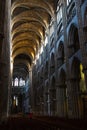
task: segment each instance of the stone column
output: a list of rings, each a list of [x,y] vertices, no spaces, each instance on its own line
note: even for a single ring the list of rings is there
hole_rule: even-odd
[[[1,120],[5,118],[7,115],[7,108],[8,100],[7,102],[8,99],[8,95],[7,97],[8,93],[7,87],[9,86],[6,86],[7,76],[8,75],[4,73],[4,68],[6,67],[6,63],[2,61],[0,63],[0,69],[1,67],[0,74],[1,75],[0,78],[1,76],[0,81],[0,118]]]
[[[50,35],[49,26],[47,30],[48,42],[48,51],[47,49],[48,53],[48,87],[47,85],[48,89],[48,114],[49,116],[51,112],[50,107],[50,89],[49,91],[50,87],[50,38],[49,33]],[[46,57],[45,56],[45,58],[46,58]],[[44,58],[44,60],[45,60],[45,59]]]
[[[11,1],[9,0],[9,3],[8,0],[2,0],[4,1],[0,1],[0,17],[1,15],[0,24],[0,32],[1,30],[0,34],[1,34],[0,36],[4,39],[0,39],[1,40],[0,43],[1,41],[0,46],[0,82],[1,80],[0,85],[0,120],[5,119],[8,115],[8,113],[9,109],[8,111],[9,104],[8,106],[9,100],[8,102],[9,98],[10,82],[10,75],[11,77],[10,72],[10,3]],[[4,33],[4,37],[3,35]]]
[[[48,111],[47,114],[50,115],[50,96],[48,91],[47,100],[48,98],[47,103],[47,107]]]
[[[31,111],[30,109],[31,112],[35,111],[34,104],[34,94],[33,90],[34,92],[33,88],[34,89],[32,85],[32,66],[29,70],[29,74],[30,84],[30,92],[29,93],[30,97],[29,101],[31,102],[29,102],[31,106]]]
[[[57,115],[61,117],[67,117],[67,100],[66,89],[66,85],[58,85],[57,88],[56,94],[57,92],[56,96],[57,94]]]
[[[2,47],[4,35],[0,32],[0,58],[1,60],[2,51]]]
[[[0,21],[0,120],[2,120],[3,112],[4,106],[3,102],[4,98],[3,100],[4,97],[3,96],[4,92],[3,83],[4,82],[3,77],[3,68],[5,64],[4,63],[2,60],[2,51],[3,43],[4,33],[3,35],[4,29],[4,21],[5,13],[4,15],[5,11],[5,0],[1,1],[0,2],[0,18],[1,16]]]
[[[68,80],[67,84],[67,88],[68,102],[68,117],[71,118],[81,118],[82,116],[82,103],[79,93],[79,83],[78,79],[71,79],[69,80]]]
[[[50,89],[50,96],[49,94],[50,98],[50,111],[51,115],[55,116],[56,114],[56,89],[54,88],[55,89]]]
[[[49,90],[45,90],[44,97],[44,114],[46,115],[50,115],[50,101]],[[48,87],[47,85],[46,87]]]
[[[4,15],[5,11],[5,0],[1,1],[0,2],[0,61],[1,61],[2,47],[4,35],[4,19],[5,13]]]

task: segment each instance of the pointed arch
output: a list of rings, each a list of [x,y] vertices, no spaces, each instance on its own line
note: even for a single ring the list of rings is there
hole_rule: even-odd
[[[70,58],[75,52],[77,52],[80,48],[79,37],[78,30],[77,26],[73,23],[72,23],[69,30],[68,39],[68,47],[69,53],[68,54]]]

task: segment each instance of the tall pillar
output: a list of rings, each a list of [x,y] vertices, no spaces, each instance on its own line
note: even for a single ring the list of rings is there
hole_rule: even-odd
[[[61,117],[67,117],[67,99],[66,90],[66,86],[64,85],[58,85],[57,88],[57,92],[56,90],[57,94],[57,115]]]
[[[8,0],[2,0],[4,1],[0,1],[0,120],[1,120],[5,119],[8,115],[8,110],[9,112],[8,107],[9,107],[8,102],[9,104],[8,100],[9,98],[8,94],[9,96],[8,92],[10,89],[10,84],[11,86],[10,81],[10,29],[9,24],[10,26],[9,22],[10,24],[10,3],[11,1],[9,0],[9,3]]]
[[[32,79],[32,66],[29,70],[29,74],[30,84],[30,95],[29,93],[30,97],[29,96],[30,99],[29,100],[30,102],[29,103],[31,107],[31,110],[29,111],[34,112],[34,96],[33,92]]]
[[[72,79],[68,80],[67,84],[67,88],[68,102],[68,117],[71,118],[81,118],[83,116],[82,107],[82,103],[79,92],[79,83],[78,79]]]
[[[5,0],[2,1],[0,1],[0,17],[1,15],[0,24],[0,121],[2,119],[3,113],[3,106],[4,108],[3,99],[3,92],[4,92],[3,88],[4,90],[3,85],[3,72],[4,62],[2,60],[2,54],[3,42],[4,34],[3,36],[4,28],[4,22],[3,24],[5,15],[4,12],[5,14]]]
[[[4,63],[0,61],[0,69],[1,67],[0,72],[0,121],[2,119],[4,110],[4,104],[5,106],[4,101],[4,95],[5,97],[4,92],[3,81],[4,83],[3,70],[5,68],[2,68],[6,65]]]
[[[4,35],[4,21],[5,13],[4,15],[5,11],[5,0],[1,1],[0,2],[0,61],[1,61],[2,47]]]

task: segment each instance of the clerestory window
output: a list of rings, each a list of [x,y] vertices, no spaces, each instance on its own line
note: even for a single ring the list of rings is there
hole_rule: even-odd
[[[62,18],[62,6],[59,6],[58,4],[57,11],[57,23],[58,25],[61,20]]]
[[[67,7],[71,2],[73,0],[67,0]]]
[[[15,79],[14,86],[18,86],[18,78],[16,77]]]

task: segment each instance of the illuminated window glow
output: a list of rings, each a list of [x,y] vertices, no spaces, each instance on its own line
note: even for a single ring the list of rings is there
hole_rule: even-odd
[[[18,106],[18,97],[16,97],[16,106]]]
[[[14,86],[18,86],[18,78],[15,78]]]
[[[15,95],[14,97],[14,101],[16,99]]]
[[[45,42],[45,47],[48,43],[48,37],[46,35]]]
[[[82,71],[83,71],[83,68],[81,64],[80,65],[80,70],[81,76],[80,85],[80,89],[83,93],[84,92],[86,91],[86,87],[84,74]]]
[[[20,77],[19,86],[24,86],[25,84],[25,80],[24,80],[21,78]]]
[[[67,0],[67,7],[69,5],[72,0]]]
[[[62,6],[59,7],[58,5],[57,12],[57,23],[59,23],[62,18]]]
[[[44,52],[43,51],[43,46],[41,46],[40,53]]]

